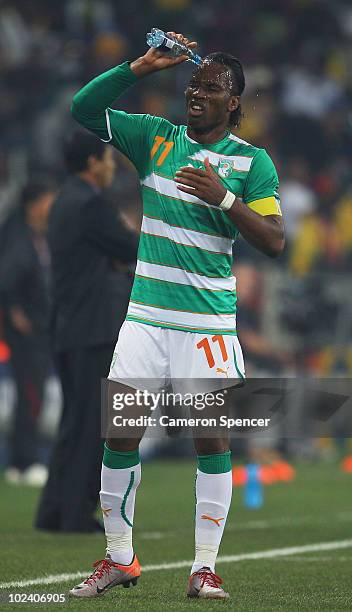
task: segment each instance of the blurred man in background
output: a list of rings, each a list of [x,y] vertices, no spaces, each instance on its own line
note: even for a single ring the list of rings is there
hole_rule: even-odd
[[[103,450],[100,429],[100,380],[107,375],[118,331],[124,319],[129,297],[131,276],[127,267],[135,262],[137,251],[137,236],[122,225],[111,208],[105,196],[105,190],[111,185],[114,175],[115,163],[112,149],[93,135],[77,132],[66,146],[65,158],[69,176],[53,206],[49,227],[49,242],[52,255],[53,279],[53,334],[57,368],[63,391],[63,411],[57,439],[52,455],[48,482],[41,499],[36,520],[36,527],[49,530],[73,532],[90,532],[99,530],[100,525],[94,518],[100,485],[100,466]]]
[[[238,291],[238,317],[239,337],[246,355],[246,371],[248,376],[276,376],[282,373],[285,363],[290,359],[285,348],[278,349],[262,328],[262,315],[264,295],[265,279],[259,267],[254,265],[249,261],[245,261],[233,267],[236,272],[236,284]]]
[[[7,480],[14,483],[20,482],[31,485],[43,485],[47,477],[47,468],[39,463],[38,448],[39,444],[38,431],[38,422],[42,405],[44,386],[50,361],[48,336],[50,255],[46,237],[47,221],[54,196],[54,190],[44,181],[29,182],[23,191],[20,209],[11,214],[4,227],[4,236],[0,267],[0,291],[2,300],[4,319],[4,335],[11,351],[11,363],[17,396],[12,431],[9,438],[9,466],[5,473]]]

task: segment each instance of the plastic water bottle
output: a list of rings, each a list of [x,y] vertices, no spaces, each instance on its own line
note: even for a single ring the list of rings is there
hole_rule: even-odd
[[[259,509],[263,504],[263,489],[262,484],[260,478],[260,470],[258,465],[254,464],[249,464],[247,467],[247,480],[244,491],[244,498],[245,506],[251,509]]]
[[[170,55],[175,57],[186,54],[188,56],[189,60],[198,65],[200,65],[202,61],[201,57],[195,53],[185,45],[181,43],[174,37],[157,28],[152,28],[151,32],[146,34],[146,39],[147,43],[150,47],[155,48]]]

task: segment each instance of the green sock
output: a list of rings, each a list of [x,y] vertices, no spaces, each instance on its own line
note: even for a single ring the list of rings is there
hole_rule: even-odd
[[[208,455],[198,455],[198,469],[202,472],[208,474],[216,474],[225,473],[231,471],[232,467],[231,460],[231,452],[230,450],[223,453]]]
[[[106,467],[113,469],[123,469],[132,467],[140,463],[139,453],[139,449],[124,452],[111,450],[105,442],[104,446],[103,463]]]

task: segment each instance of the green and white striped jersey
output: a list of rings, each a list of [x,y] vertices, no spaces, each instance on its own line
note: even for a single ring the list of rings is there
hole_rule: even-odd
[[[265,150],[257,148],[229,133],[219,142],[209,145],[200,144],[188,137],[186,125],[177,126],[165,119],[144,114],[129,114],[109,108],[112,101],[137,80],[127,62],[92,80],[75,96],[72,111],[75,117],[104,141],[109,142],[131,160],[139,174],[143,203],[143,217],[136,272],[126,320],[179,330],[201,333],[236,334],[236,282],[231,270],[233,245],[238,232],[226,213],[192,195],[181,192],[174,180],[176,170],[185,165],[204,168],[203,161],[207,157],[227,189],[238,196],[253,209],[262,214],[280,214],[278,199],[278,178],[274,165]]]

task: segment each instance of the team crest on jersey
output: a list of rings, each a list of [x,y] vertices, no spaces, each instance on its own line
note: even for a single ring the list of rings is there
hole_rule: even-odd
[[[228,178],[232,173],[233,167],[231,162],[227,160],[222,160],[219,162],[218,169],[218,173],[221,178]]]

